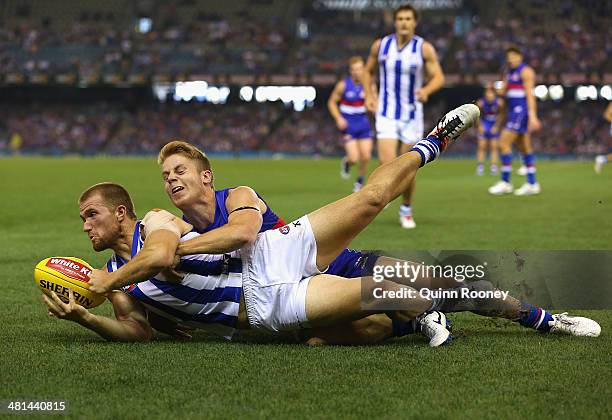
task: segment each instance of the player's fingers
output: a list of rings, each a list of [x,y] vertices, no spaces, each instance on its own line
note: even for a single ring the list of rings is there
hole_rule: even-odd
[[[43,299],[46,304],[48,308],[48,311],[51,316],[60,317],[64,316],[64,312],[50,299],[45,295],[43,295]]]
[[[51,296],[53,300],[62,312],[69,306],[61,300],[56,293],[52,291],[51,294]]]
[[[43,294],[42,298],[44,303],[45,303],[48,308],[53,310],[57,310],[57,308],[56,306],[50,298],[45,294]]]
[[[72,306],[76,305],[76,304],[73,291],[70,289],[68,289],[69,297],[69,304],[72,308]]]

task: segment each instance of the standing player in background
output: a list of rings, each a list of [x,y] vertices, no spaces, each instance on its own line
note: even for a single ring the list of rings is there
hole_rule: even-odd
[[[367,109],[376,115],[377,146],[380,163],[384,165],[397,157],[398,140],[401,144],[400,154],[406,153],[423,137],[423,103],[427,102],[430,95],[440,89],[444,83],[444,76],[434,48],[431,44],[415,34],[418,18],[418,11],[412,5],[403,5],[394,10],[395,33],[376,40],[371,47],[364,74],[363,81]],[[415,187],[415,178],[403,193],[403,200],[399,213],[401,227],[408,229],[416,227],[412,214],[412,198]],[[377,67],[379,68],[379,95],[374,92],[372,80]]]
[[[536,181],[535,157],[531,141],[531,132],[536,131],[540,128],[540,122],[537,115],[537,105],[534,93],[535,73],[533,69],[523,62],[523,55],[517,47],[511,46],[506,51],[506,57],[508,69],[504,83],[503,91],[506,97],[507,119],[506,125],[501,134],[500,145],[502,166],[501,171],[501,180],[488,189],[490,194],[499,195],[513,193],[519,196],[523,196],[539,194],[541,190],[540,186]],[[517,139],[519,148],[523,154],[524,163],[527,168],[527,182],[515,191],[510,181],[510,177],[512,166],[512,145]]]
[[[360,190],[364,182],[371,157],[373,144],[371,126],[365,109],[363,87],[361,83],[365,61],[357,55],[349,59],[349,76],[337,82],[328,100],[327,104],[330,114],[334,118],[337,128],[341,131],[346,155],[342,160],[341,169],[341,177],[347,180],[350,176],[350,167],[359,161],[359,171],[352,191],[356,192]]]
[[[594,169],[596,173],[601,173],[604,164],[612,160],[612,153],[608,153],[607,155],[600,155],[596,156],[595,161]],[[606,120],[610,123],[610,129],[609,136],[612,137],[612,102],[609,102],[607,107],[603,115]]]
[[[477,105],[481,111],[481,116],[478,127],[477,172],[478,177],[484,175],[484,162],[486,157],[487,145],[489,146],[491,163],[490,168],[491,174],[497,174],[498,166],[498,143],[501,119],[500,116],[504,104],[502,99],[497,96],[492,86],[489,85],[485,87],[484,96],[477,101]]]

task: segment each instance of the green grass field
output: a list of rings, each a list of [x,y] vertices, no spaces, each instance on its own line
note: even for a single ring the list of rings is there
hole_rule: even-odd
[[[79,193],[94,182],[119,181],[131,191],[140,217],[152,207],[170,208],[154,159],[13,158],[0,160],[0,221],[2,282],[0,399],[67,399],[69,418],[153,418],[318,417],[455,418],[611,418],[612,311],[573,311],[600,321],[603,331],[598,339],[540,335],[502,320],[482,318],[471,314],[451,314],[458,337],[448,348],[429,349],[421,336],[413,336],[370,347],[304,347],[248,333],[236,343],[227,343],[198,332],[192,342],[173,342],[162,337],[148,344],[106,343],[89,331],[69,322],[49,318],[31,276],[36,262],[51,255],[78,256],[100,266],[110,254],[96,255],[82,231],[76,203]],[[485,189],[497,179],[473,176],[473,162],[446,160],[423,169],[419,175],[414,214],[419,228],[409,232],[398,229],[396,201],[353,243],[356,248],[396,250],[476,249],[488,250],[541,249],[612,250],[612,166],[597,177],[588,162],[541,162],[539,168],[543,194],[536,197],[490,197]],[[253,186],[284,219],[290,220],[346,194],[352,185],[339,179],[337,160],[240,161],[219,160],[214,165],[218,188],[246,184]],[[111,315],[110,304],[93,310],[99,314]]]

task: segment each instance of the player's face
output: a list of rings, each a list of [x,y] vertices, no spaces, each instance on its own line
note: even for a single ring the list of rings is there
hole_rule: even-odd
[[[350,66],[349,70],[351,78],[355,80],[360,81],[363,74],[364,68],[364,66],[363,62],[356,62],[351,65]]]
[[[116,217],[115,213],[108,208],[101,196],[96,194],[84,201],[80,205],[80,216],[83,222],[83,230],[88,236],[92,244],[94,251],[98,252],[111,248],[120,236],[121,231],[119,222]]]
[[[511,51],[506,54],[506,59],[508,64],[511,68],[515,68],[519,66],[522,61],[522,55],[513,51]]]
[[[176,154],[168,157],[162,164],[162,176],[164,180],[165,190],[170,199],[176,207],[182,209],[195,203],[204,197],[204,191],[208,184],[212,183],[212,174],[210,170],[201,171],[196,161],[180,154]]]
[[[485,98],[489,101],[493,101],[495,98],[495,93],[492,87],[487,87],[485,90]]]
[[[413,36],[417,23],[414,14],[411,10],[407,10],[398,12],[395,19],[395,27],[397,35],[404,36]]]

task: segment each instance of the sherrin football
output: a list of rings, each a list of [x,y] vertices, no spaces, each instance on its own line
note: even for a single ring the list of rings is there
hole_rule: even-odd
[[[51,291],[55,292],[61,300],[67,303],[69,299],[69,288],[73,291],[76,302],[86,308],[92,308],[98,306],[104,302],[105,298],[103,295],[89,291],[89,278],[92,268],[88,263],[80,259],[73,257],[50,257],[39,262],[36,266],[34,272],[34,279],[39,288],[46,294],[50,296]]]

